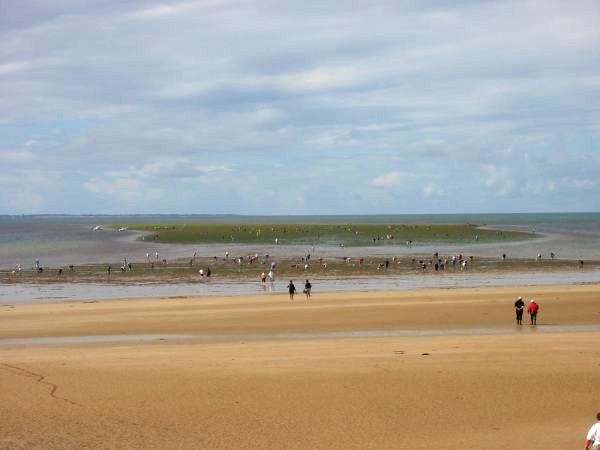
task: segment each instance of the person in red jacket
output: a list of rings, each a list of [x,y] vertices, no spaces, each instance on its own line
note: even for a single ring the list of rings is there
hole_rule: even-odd
[[[538,310],[539,312],[539,305],[532,299],[529,304],[527,311],[530,316],[531,321],[531,325],[536,325]]]

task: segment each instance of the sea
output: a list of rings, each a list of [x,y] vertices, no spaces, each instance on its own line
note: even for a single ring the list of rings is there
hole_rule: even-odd
[[[10,271],[20,264],[24,269],[33,267],[38,260],[43,267],[60,267],[72,264],[115,263],[125,258],[129,261],[144,261],[146,253],[160,252],[161,259],[189,258],[194,254],[210,257],[227,253],[241,255],[267,252],[275,258],[282,256],[302,255],[310,251],[313,257],[397,256],[438,253],[447,255],[460,253],[481,257],[497,257],[505,252],[509,258],[534,258],[539,254],[549,258],[551,252],[559,259],[600,261],[600,212],[584,213],[447,214],[408,215],[306,215],[270,216],[222,215],[0,215],[0,270]],[[323,245],[308,249],[303,246],[235,244],[194,245],[190,244],[159,244],[145,241],[140,233],[128,230],[119,232],[108,227],[116,223],[139,223],[156,224],[179,223],[228,223],[245,224],[262,223],[361,224],[367,223],[380,224],[400,223],[409,224],[471,224],[507,230],[535,231],[542,237],[525,241],[461,245],[433,244],[425,242],[409,247],[403,244],[354,248]],[[264,287],[247,281],[239,281],[158,285],[134,283],[126,285],[67,283],[36,284],[32,283],[7,283],[0,279],[0,303],[65,301],[81,299],[128,298],[155,296],[220,295],[241,295],[264,292]],[[600,274],[593,271],[562,271],[556,273],[481,275],[430,277],[412,276],[396,279],[385,277],[356,278],[341,280],[324,279],[316,287],[324,291],[391,289],[412,289],[425,287],[500,286],[510,285],[566,283],[600,283]],[[269,287],[275,294],[285,288],[277,284]]]

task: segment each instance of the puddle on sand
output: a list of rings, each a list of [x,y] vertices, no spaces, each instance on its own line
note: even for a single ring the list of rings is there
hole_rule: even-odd
[[[519,333],[563,333],[596,332],[600,331],[600,324],[576,325],[540,324],[536,326],[524,325],[520,327],[440,329],[416,329],[365,330],[294,333],[232,334],[146,334],[46,337],[0,339],[0,346],[28,346],[57,345],[138,343],[168,341],[207,343],[250,342],[275,340],[280,341],[377,338],[406,337],[469,336],[500,335]]]

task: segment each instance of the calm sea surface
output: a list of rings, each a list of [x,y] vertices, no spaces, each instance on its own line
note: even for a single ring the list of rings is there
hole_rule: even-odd
[[[558,258],[569,259],[600,260],[600,213],[549,213],[545,214],[476,214],[440,215],[299,216],[171,215],[99,216],[0,216],[0,269],[11,269],[20,263],[24,269],[33,267],[37,258],[42,266],[56,267],[74,264],[119,262],[125,257],[130,261],[143,261],[146,253],[160,252],[161,257],[169,259],[192,256],[196,251],[201,256],[223,255],[228,250],[232,255],[269,252],[273,257],[303,255],[308,249],[303,246],[258,246],[249,244],[223,245],[158,244],[141,241],[139,234],[131,231],[119,232],[106,229],[94,231],[95,226],[105,226],[115,223],[255,223],[403,223],[407,224],[438,223],[461,224],[468,223],[514,230],[543,232],[544,237],[523,242],[461,245],[433,245],[426,243],[408,248],[404,244],[354,248],[345,248],[321,245],[310,250],[313,257],[400,256],[412,254],[430,254],[437,251],[443,254],[461,253],[482,257],[497,257],[504,252],[511,258],[534,258],[539,252],[546,257],[553,251]],[[0,283],[0,300],[23,298],[83,298],[81,290],[89,292],[91,298],[109,298],[133,296],[159,295],[160,287],[133,287],[98,285],[90,291],[91,285],[57,284],[50,286],[23,286]],[[214,287],[193,285],[165,286],[164,295],[215,294],[239,294],[256,292],[256,286],[231,283],[212,283]],[[327,290],[373,289],[375,284],[389,289],[422,287],[423,280],[375,282],[358,281],[327,281]],[[584,274],[537,280],[538,283],[561,282],[600,282],[600,278]],[[440,287],[490,284],[483,279],[447,279]],[[530,284],[514,279],[516,275],[495,280],[495,286],[513,283]],[[428,283],[440,283],[433,278]]]

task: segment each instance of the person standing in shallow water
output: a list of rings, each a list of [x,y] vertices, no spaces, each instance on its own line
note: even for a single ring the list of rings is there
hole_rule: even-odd
[[[292,279],[290,281],[287,287],[289,292],[290,300],[293,300],[296,290],[296,289]]]
[[[305,293],[307,300],[309,300],[311,296],[311,292],[312,286],[308,279],[307,279],[305,283],[304,293]]]
[[[528,309],[527,311],[530,316],[531,321],[531,325],[536,325],[537,321],[537,316],[539,309],[539,305],[532,299],[529,304]]]
[[[515,309],[516,313],[516,320],[518,325],[522,325],[522,316],[523,318],[524,308],[525,304],[522,298],[522,297],[519,296],[517,300],[514,304]]]

